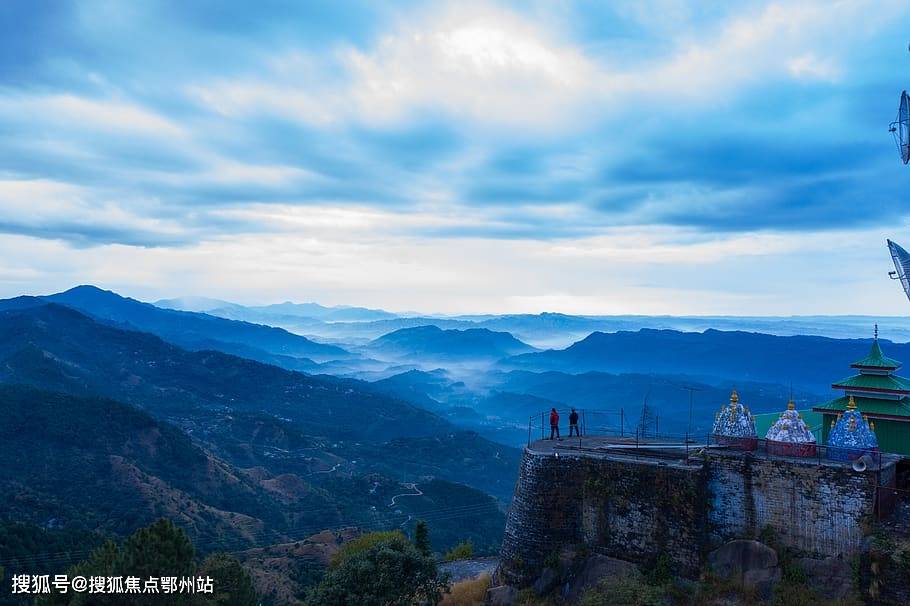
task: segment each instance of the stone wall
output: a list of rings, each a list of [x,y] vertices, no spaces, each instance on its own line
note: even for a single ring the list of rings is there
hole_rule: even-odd
[[[696,576],[709,549],[734,538],[756,538],[766,526],[774,530],[780,544],[818,556],[850,556],[860,548],[871,516],[875,493],[875,472],[856,473],[849,466],[791,459],[772,459],[735,453],[714,454],[698,463],[666,463],[654,458],[635,459],[612,456],[535,450],[534,445],[525,450],[502,545],[500,574],[505,582],[521,585],[530,581],[566,547],[583,545],[590,551],[651,566],[658,557],[669,557],[677,574]]]
[[[781,544],[806,552],[823,556],[850,555],[860,548],[873,514],[876,480],[874,472],[859,473],[844,465],[819,465],[816,460],[758,458],[741,455],[711,456],[708,488],[712,498],[710,517],[713,538],[720,540],[757,536],[765,526],[773,528]]]
[[[664,553],[669,556],[681,574],[696,575],[707,540],[706,479],[700,466],[665,465],[654,461],[621,461],[600,457],[542,454],[526,449],[521,464],[521,471],[507,522],[502,549],[500,574],[509,582],[521,584],[529,581],[564,547],[582,544],[596,552],[648,565]]]

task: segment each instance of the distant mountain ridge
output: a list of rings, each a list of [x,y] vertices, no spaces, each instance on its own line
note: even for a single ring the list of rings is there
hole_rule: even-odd
[[[777,336],[759,333],[710,329],[701,333],[643,329],[635,332],[595,333],[565,349],[518,355],[501,361],[502,368],[542,371],[626,373],[630,372],[680,374],[737,381],[758,381],[792,385],[819,393],[826,393],[834,381],[850,374],[849,364],[868,353],[872,339],[837,339],[815,336]],[[910,344],[893,343],[882,340],[882,346],[889,356],[910,362]]]
[[[396,318],[397,314],[383,310],[348,305],[326,306],[314,302],[298,303],[287,301],[281,303],[265,305],[243,305],[222,300],[205,297],[179,297],[168,299],[163,299],[153,302],[156,306],[175,310],[201,312],[225,318],[256,322],[275,317],[306,318],[328,322],[343,321],[371,321]]]
[[[366,350],[377,355],[381,353],[392,356],[420,358],[425,357],[433,359],[498,359],[508,356],[535,351],[535,349],[508,333],[492,331],[484,328],[456,329],[441,329],[435,325],[401,329],[378,338],[367,345]]]
[[[259,349],[265,361],[271,363],[275,356],[292,356],[322,361],[350,357],[350,353],[337,346],[322,344],[279,328],[225,319],[200,313],[164,309],[91,286],[79,286],[63,292],[39,297],[19,297],[15,299],[0,300],[0,309],[19,308],[36,304],[42,301],[59,303],[81,311],[105,323],[151,333],[187,349],[221,349],[222,342],[226,351],[233,353],[239,344],[245,347],[248,355],[253,357]]]

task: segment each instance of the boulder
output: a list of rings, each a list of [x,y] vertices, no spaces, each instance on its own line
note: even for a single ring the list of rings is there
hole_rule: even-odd
[[[711,571],[719,576],[732,579],[738,583],[741,587],[753,590],[760,596],[764,598],[770,597],[774,588],[781,578],[781,572],[776,551],[764,544],[754,540],[734,540],[708,554],[708,566]]]
[[[841,600],[853,591],[853,572],[850,564],[842,559],[831,557],[822,559],[808,558],[796,558],[794,562],[806,575],[807,584],[818,596],[828,600]]]
[[[518,590],[514,587],[507,584],[502,586],[494,587],[487,590],[486,597],[486,606],[513,606],[518,596]]]
[[[592,555],[584,561],[578,573],[569,583],[565,597],[571,602],[577,602],[588,589],[597,586],[601,580],[608,578],[621,578],[638,575],[639,571],[638,567],[633,563],[602,555]]]

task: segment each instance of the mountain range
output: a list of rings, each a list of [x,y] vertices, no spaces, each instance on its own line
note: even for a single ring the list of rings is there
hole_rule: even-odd
[[[147,332],[188,349],[227,349],[230,354],[240,346],[249,354],[261,353],[271,356],[288,356],[322,361],[347,357],[351,355],[340,347],[315,342],[305,337],[291,333],[281,328],[225,319],[201,313],[164,309],[91,286],[79,286],[60,293],[38,297],[23,297],[0,301],[0,309],[20,308],[47,302],[59,303],[84,312],[97,320],[114,326]]]
[[[779,336],[739,331],[722,331],[711,329],[699,333],[644,329],[636,332],[594,333],[565,349],[518,355],[502,361],[499,365],[505,369],[578,373],[597,371],[613,373],[656,373],[686,375],[731,383],[748,381],[787,384],[817,393],[827,393],[832,383],[852,373],[849,364],[868,355],[872,339],[837,339],[815,336]],[[889,356],[910,361],[910,344],[879,340]]]
[[[392,359],[406,360],[453,361],[491,361],[514,355],[536,351],[536,349],[520,341],[508,333],[479,328],[444,330],[434,325],[400,329],[382,336],[366,345],[363,349],[375,357],[387,356]]]
[[[867,354],[871,340],[776,335],[716,328],[705,318],[594,317],[557,314],[407,318],[376,309],[288,303],[250,308],[209,298],[162,300],[155,306],[88,285],[52,295],[0,300],[0,413],[9,421],[0,428],[0,517],[28,522],[38,528],[122,535],[162,515],[176,519],[202,548],[246,549],[261,575],[277,574],[268,558],[291,558],[300,540],[329,527],[410,528],[417,516],[428,520],[441,549],[468,538],[482,551],[495,552],[519,465],[521,445],[538,431],[537,416],[551,407],[583,409],[588,429],[618,430],[621,410],[623,431],[634,431],[643,415],[664,433],[705,432],[734,387],[753,412],[782,411],[791,395],[802,408],[828,398],[831,383],[850,373],[849,363]],[[797,326],[820,327],[831,333],[858,331],[866,319],[719,319],[717,327],[764,326],[781,333]],[[908,360],[910,345],[881,341],[887,356]],[[641,325],[702,326],[699,332],[646,328]],[[291,565],[295,589],[309,573]]]

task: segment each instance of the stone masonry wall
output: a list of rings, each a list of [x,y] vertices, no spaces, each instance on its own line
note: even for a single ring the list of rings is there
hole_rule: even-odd
[[[505,582],[521,585],[530,582],[564,547],[584,545],[592,551],[649,565],[659,556],[669,557],[677,574],[696,576],[708,550],[734,538],[756,538],[765,526],[771,526],[782,544],[820,556],[850,555],[861,547],[866,522],[873,510],[875,475],[871,472],[858,473],[846,466],[819,465],[815,460],[770,459],[734,453],[713,454],[701,465],[664,464],[654,459],[624,459],[596,455],[535,452],[533,445],[525,451],[503,541],[499,573]]]
[[[782,544],[810,553],[826,556],[848,555],[860,548],[868,523],[872,516],[875,493],[875,477],[873,473],[858,473],[846,466],[818,465],[815,460],[771,459],[729,455],[710,457],[709,490],[712,496],[710,519],[714,539],[720,541],[745,537],[756,537],[766,525],[773,528]]]
[[[700,467],[688,468],[641,462],[623,462],[597,457],[539,454],[526,449],[521,465],[521,472],[507,522],[502,548],[500,573],[510,582],[521,584],[528,582],[545,566],[545,562],[566,546],[583,544],[599,553],[647,564],[666,552],[682,574],[696,574],[700,563],[700,552],[706,538],[706,496],[702,487],[706,484]]]

